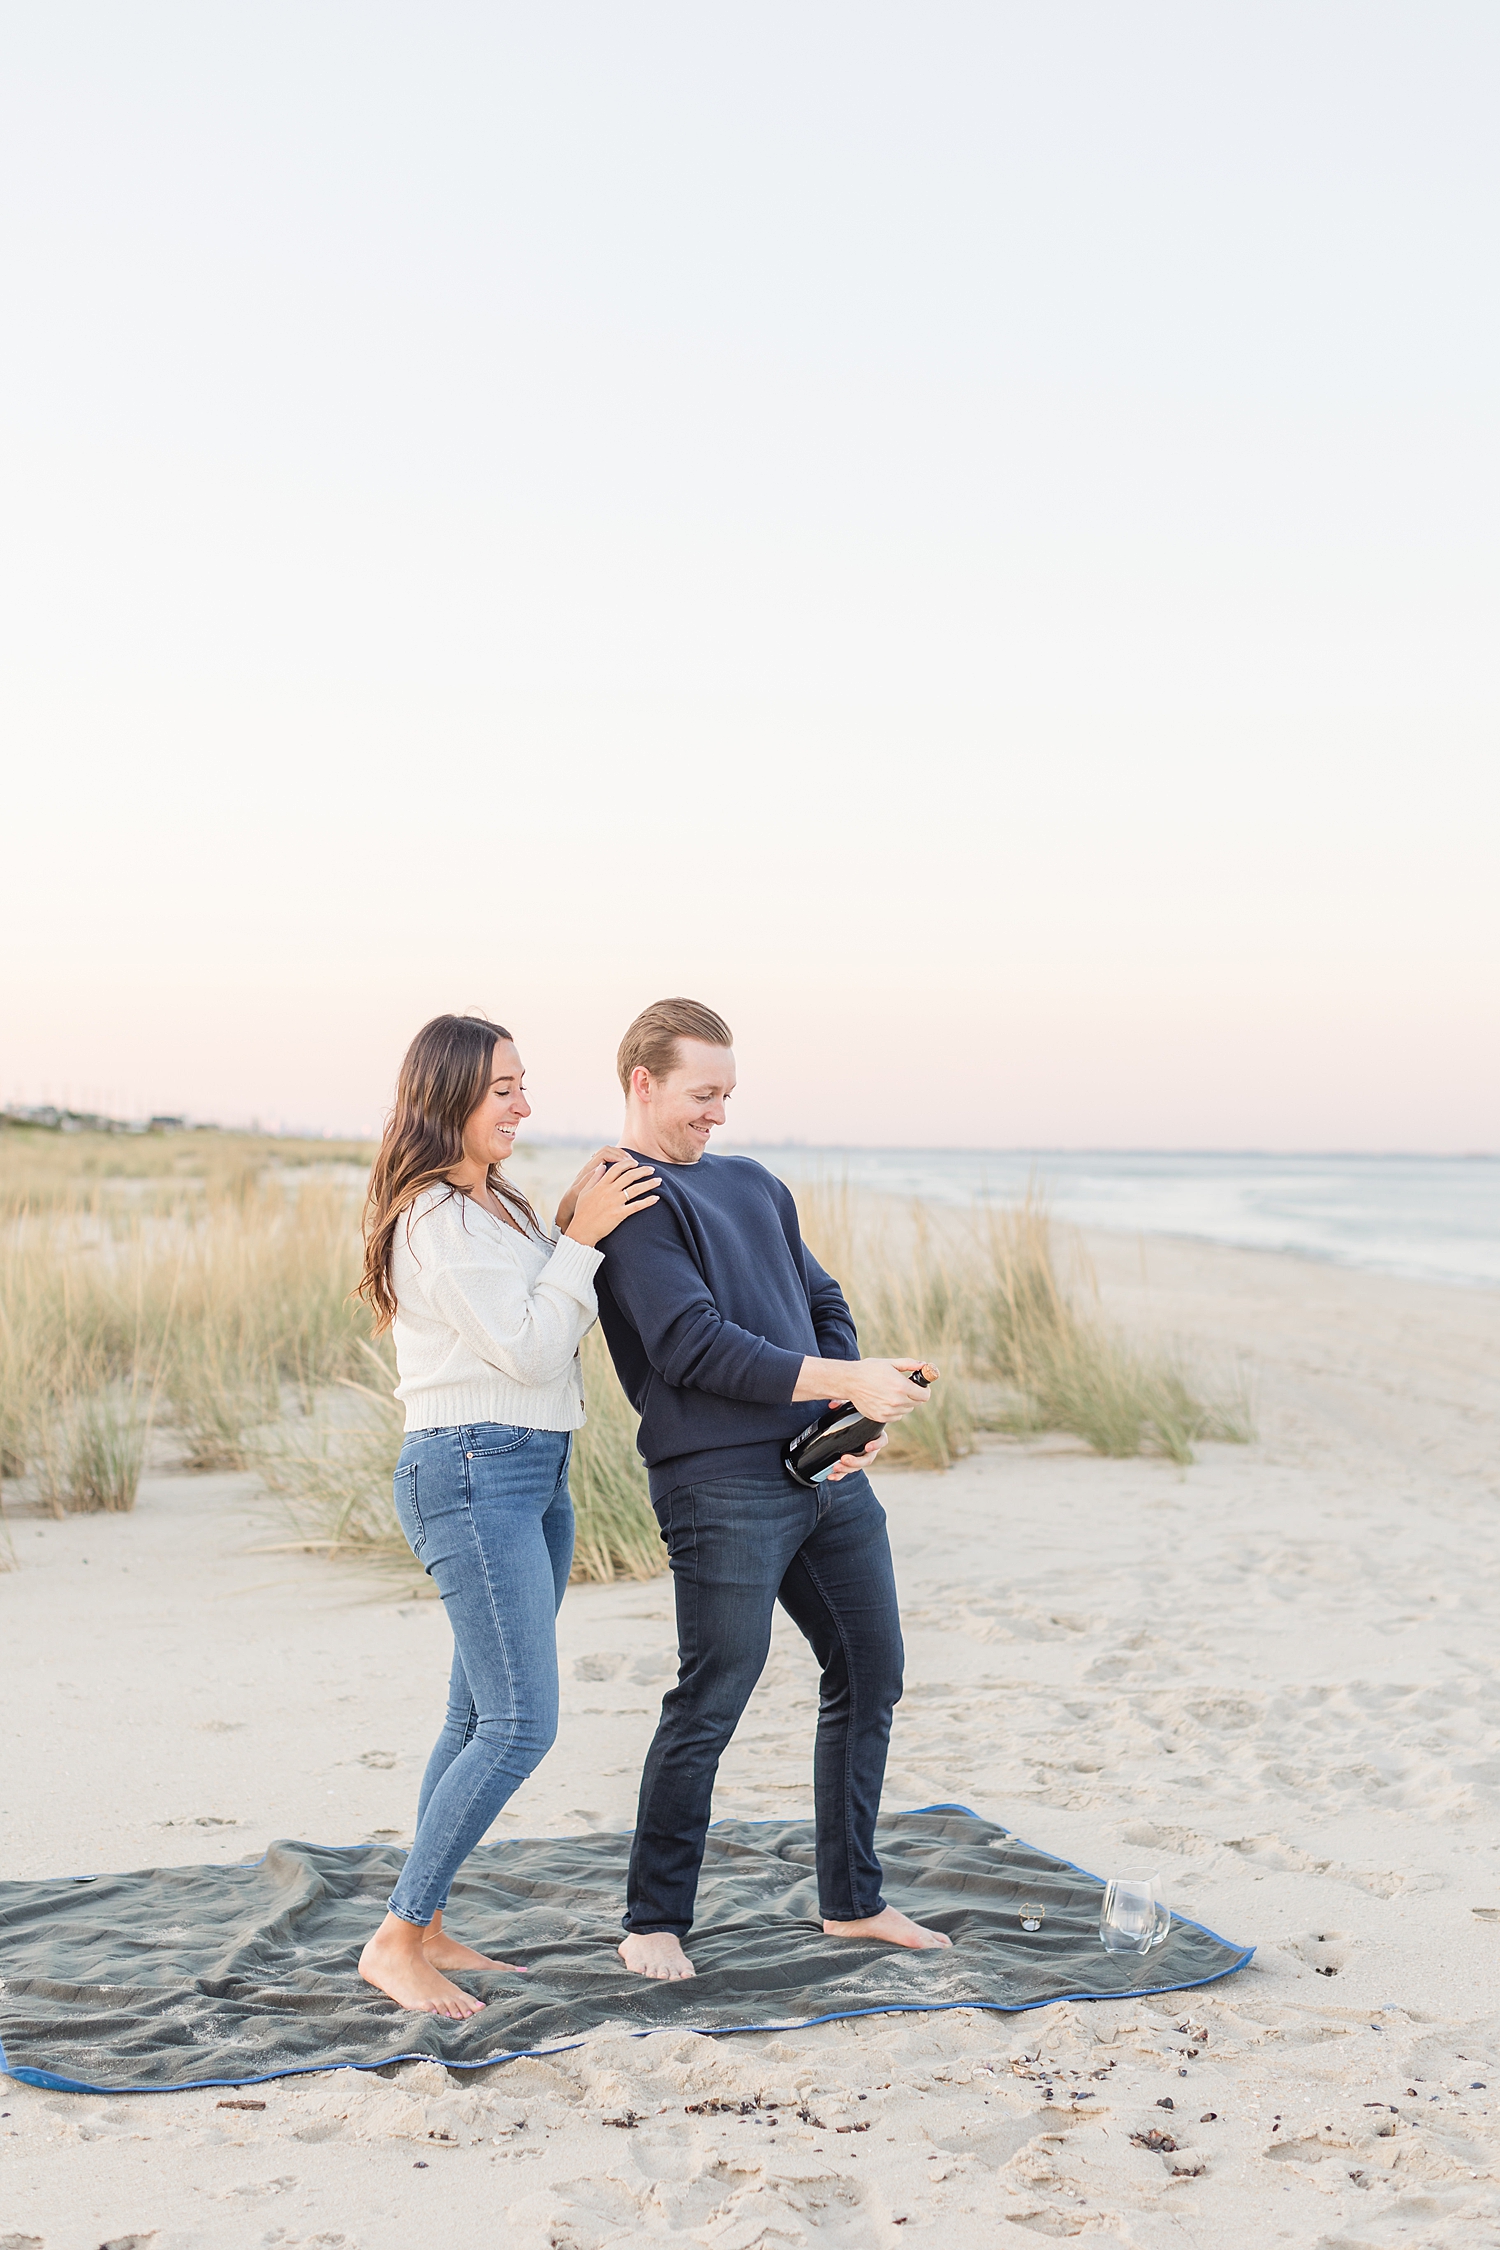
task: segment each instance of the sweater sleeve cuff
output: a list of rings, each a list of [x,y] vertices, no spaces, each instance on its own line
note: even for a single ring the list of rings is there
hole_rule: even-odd
[[[767,1344],[758,1371],[766,1377],[768,1394],[763,1401],[767,1404],[790,1404],[804,1364],[804,1354]]]
[[[589,1309],[594,1309],[593,1279],[604,1257],[601,1251],[563,1235],[558,1239],[542,1278],[556,1283]]]

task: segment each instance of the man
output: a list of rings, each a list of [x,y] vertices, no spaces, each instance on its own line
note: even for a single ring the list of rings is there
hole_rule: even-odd
[[[675,1580],[680,1666],[643,1771],[621,1956],[631,1970],[661,1980],[694,1974],[680,1942],[690,1929],[717,1765],[764,1666],[778,1599],[810,1643],[822,1669],[815,1761],[816,1865],[825,1932],[925,1949],[951,1942],[884,1903],[873,1842],[893,1708],[901,1692],[903,1652],[885,1517],[862,1469],[886,1439],[843,1461],[815,1491],[798,1486],[781,1467],[781,1451],[827,1401],[847,1400],[881,1423],[909,1414],[925,1396],[907,1377],[920,1361],[861,1360],[850,1311],[838,1286],[804,1247],[790,1190],[751,1158],[706,1153],[737,1081],[730,1029],[715,1012],[685,998],[649,1006],[625,1032],[617,1062],[627,1107],[622,1146],[658,1171],[658,1204],[610,1237],[596,1284],[601,1323],[622,1384],[641,1415],[640,1443]]]

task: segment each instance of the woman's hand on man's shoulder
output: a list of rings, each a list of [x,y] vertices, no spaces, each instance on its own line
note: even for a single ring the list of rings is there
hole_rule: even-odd
[[[601,1150],[590,1168],[581,1173],[572,1190],[573,1208],[566,1223],[559,1205],[559,1231],[588,1247],[595,1247],[629,1216],[653,1206],[659,1199],[653,1191],[661,1183],[652,1168],[617,1150]]]
[[[580,1191],[589,1182],[599,1177],[601,1169],[612,1163],[633,1161],[621,1147],[605,1145],[594,1152],[587,1160],[561,1197],[556,1210],[555,1221],[559,1235],[567,1231],[571,1223]]]

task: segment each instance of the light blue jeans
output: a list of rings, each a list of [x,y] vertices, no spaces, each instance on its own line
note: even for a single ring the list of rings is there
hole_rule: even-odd
[[[454,1875],[506,1803],[552,1747],[559,1717],[555,1622],[572,1560],[574,1528],[567,1478],[570,1433],[483,1424],[408,1432],[394,1478],[395,1508],[411,1550],[438,1587],[455,1640],[447,1715],[422,1781],[413,1846],[388,1904],[395,1916],[424,1927],[446,1903]]]

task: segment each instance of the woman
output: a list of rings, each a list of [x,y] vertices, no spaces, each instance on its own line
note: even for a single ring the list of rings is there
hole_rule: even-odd
[[[443,1930],[442,1913],[456,1870],[555,1740],[558,1700],[555,1617],[568,1580],[574,1536],[567,1477],[572,1432],[585,1421],[577,1347],[596,1317],[597,1244],[630,1215],[654,1203],[655,1173],[613,1149],[600,1150],[566,1192],[549,1235],[523,1195],[501,1177],[519,1125],[530,1114],[521,1061],[508,1030],[475,1016],[439,1016],[419,1031],[401,1066],[395,1106],[371,1174],[361,1294],[373,1309],[376,1333],[392,1329],[407,1432],[394,1481],[396,1509],[409,1545],[439,1588],[456,1641],[447,1716],[422,1781],[414,1841],[381,1927],[362,1950],[359,1974],[402,2007],[462,2019],[484,2005],[449,1981],[443,1970],[511,1968],[460,1943]]]

